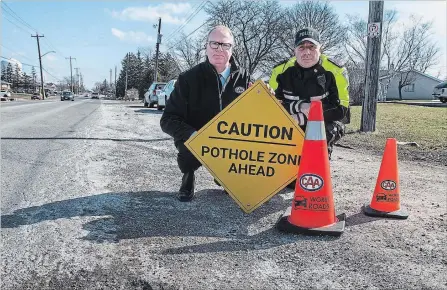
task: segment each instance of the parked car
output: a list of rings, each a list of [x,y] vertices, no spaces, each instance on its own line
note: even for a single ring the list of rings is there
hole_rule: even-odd
[[[39,93],[36,92],[32,94],[31,99],[32,100],[42,100],[42,95]]]
[[[436,86],[435,86],[433,94],[434,97],[439,99],[442,103],[446,103],[447,101],[447,82],[442,82],[444,83],[441,83]]]
[[[91,95],[91,98],[94,99],[99,99],[99,93],[95,92],[94,91]]]
[[[1,101],[7,101],[9,98],[11,101],[12,97],[11,92],[8,90],[1,90],[0,93],[0,97]]]
[[[68,100],[74,101],[74,93],[70,91],[64,91],[61,96],[61,101]]]
[[[173,79],[168,82],[158,95],[158,99],[157,108],[158,110],[162,110],[166,105],[167,100],[169,99],[170,95],[174,89],[174,86],[176,82],[176,79]]]
[[[165,87],[166,83],[158,82],[154,82],[156,83],[152,83],[148,90],[144,95],[144,107],[150,107],[150,108],[154,107],[155,104],[158,104],[158,95],[164,87]]]

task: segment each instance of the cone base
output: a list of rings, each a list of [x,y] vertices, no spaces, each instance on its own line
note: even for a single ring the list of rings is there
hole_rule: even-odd
[[[319,235],[340,236],[344,232],[346,216],[344,213],[337,216],[338,221],[332,225],[323,227],[315,228],[305,228],[297,226],[292,224],[287,220],[290,215],[291,211],[291,207],[289,207],[283,215],[279,219],[275,227],[280,231],[291,233],[301,234],[308,235]]]
[[[373,217],[382,217],[386,218],[403,219],[407,219],[409,215],[407,211],[403,209],[402,208],[396,211],[390,212],[386,212],[378,211],[370,207],[370,205],[366,204],[365,204],[363,208],[362,208],[365,215]]]

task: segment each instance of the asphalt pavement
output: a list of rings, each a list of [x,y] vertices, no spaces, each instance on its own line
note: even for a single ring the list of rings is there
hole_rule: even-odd
[[[418,162],[400,162],[401,204],[411,213],[408,220],[390,220],[366,217],[361,212],[361,206],[370,201],[381,158],[342,148],[336,148],[331,162],[332,180],[337,213],[347,213],[347,227],[341,237],[313,237],[280,233],[275,228],[276,221],[292,202],[293,192],[285,189],[251,214],[244,214],[236,203],[215,184],[211,175],[202,166],[197,173],[196,199],[189,203],[180,203],[174,196],[180,184],[180,174],[176,164],[176,151],[172,139],[161,131],[159,124],[161,112],[143,107],[142,103],[105,100],[95,100],[79,97],[73,102],[58,100],[8,102],[0,105],[1,153],[1,171],[2,289],[275,289],[447,289],[447,271],[446,224],[447,216],[445,167]]]

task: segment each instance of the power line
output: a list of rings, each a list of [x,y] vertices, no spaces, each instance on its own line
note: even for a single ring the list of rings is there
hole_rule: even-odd
[[[176,33],[183,29],[205,6],[209,1],[205,0],[199,5],[199,6],[196,11],[191,14],[188,18],[185,23],[176,30],[167,36],[165,41],[167,42],[170,40],[172,40],[175,34]]]
[[[10,20],[6,17],[4,19],[6,20],[21,30],[27,34],[30,34],[30,32],[25,30],[25,29],[20,26],[19,26],[15,23]]]
[[[19,62],[23,65],[33,67],[37,67],[37,65],[33,65],[21,62]],[[11,59],[3,56],[0,56],[2,58],[6,60],[10,60]]]
[[[42,68],[47,74],[51,76],[55,79],[59,81],[61,81],[61,80],[50,73],[44,68]]]
[[[193,17],[198,13],[195,13],[199,11],[204,7],[200,7],[208,0],[204,0],[198,6],[194,6],[196,7],[192,9],[195,10],[192,12],[181,26],[172,32],[166,37],[166,41],[170,40],[172,36],[186,26],[187,23],[192,20],[192,16]]]
[[[167,40],[168,39],[181,28],[184,24],[184,22],[180,27],[175,30],[168,35],[167,35],[165,39]],[[187,19],[190,19],[188,18],[192,15],[199,5],[201,5],[201,3],[199,3],[192,8],[193,12],[189,15]]]
[[[6,49],[14,53],[15,53],[15,51],[7,47],[6,47],[2,44],[0,44],[0,46],[1,46]],[[21,55],[19,56],[25,59],[28,59],[30,61],[34,61],[29,58],[25,56]]]
[[[10,15],[11,13],[13,14],[12,16],[29,28],[34,31],[38,31],[35,29],[25,21],[16,13],[3,1],[0,3],[5,6],[10,11],[7,11],[3,9],[4,11],[9,13]]]
[[[1,1],[2,5],[5,5],[3,6],[2,7],[3,11],[5,12],[15,20],[18,22],[16,23],[12,22],[11,20],[5,17],[6,20],[12,24],[26,33],[28,34],[31,33],[23,28],[26,27],[30,29],[32,34],[33,33],[38,30],[34,28],[25,21],[7,5],[5,2]],[[49,40],[45,38],[44,40],[50,50],[55,50],[55,51],[60,53],[60,50],[55,47]],[[18,24],[23,25],[23,27],[18,25]],[[4,9],[6,7],[8,10]]]
[[[199,29],[208,23],[206,22],[205,22],[197,28],[192,32],[186,36],[181,39],[176,42],[178,42],[182,41],[186,39],[194,33]],[[176,46],[174,45],[173,45],[166,50],[170,50]]]
[[[55,51],[60,53],[61,54],[62,54],[60,50],[59,49],[55,49],[57,48],[47,39],[44,39],[44,41],[45,41],[48,46],[49,44],[50,49],[54,50]]]

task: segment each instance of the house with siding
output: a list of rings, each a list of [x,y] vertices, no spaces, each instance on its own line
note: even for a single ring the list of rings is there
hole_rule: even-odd
[[[434,87],[443,81],[427,74],[414,70],[413,69],[411,79],[411,83],[403,87],[401,91],[403,100],[433,100],[434,98],[433,93]],[[379,101],[394,100],[399,100],[399,86],[400,74],[396,73],[391,75],[389,74],[379,77],[379,86],[378,99]]]

